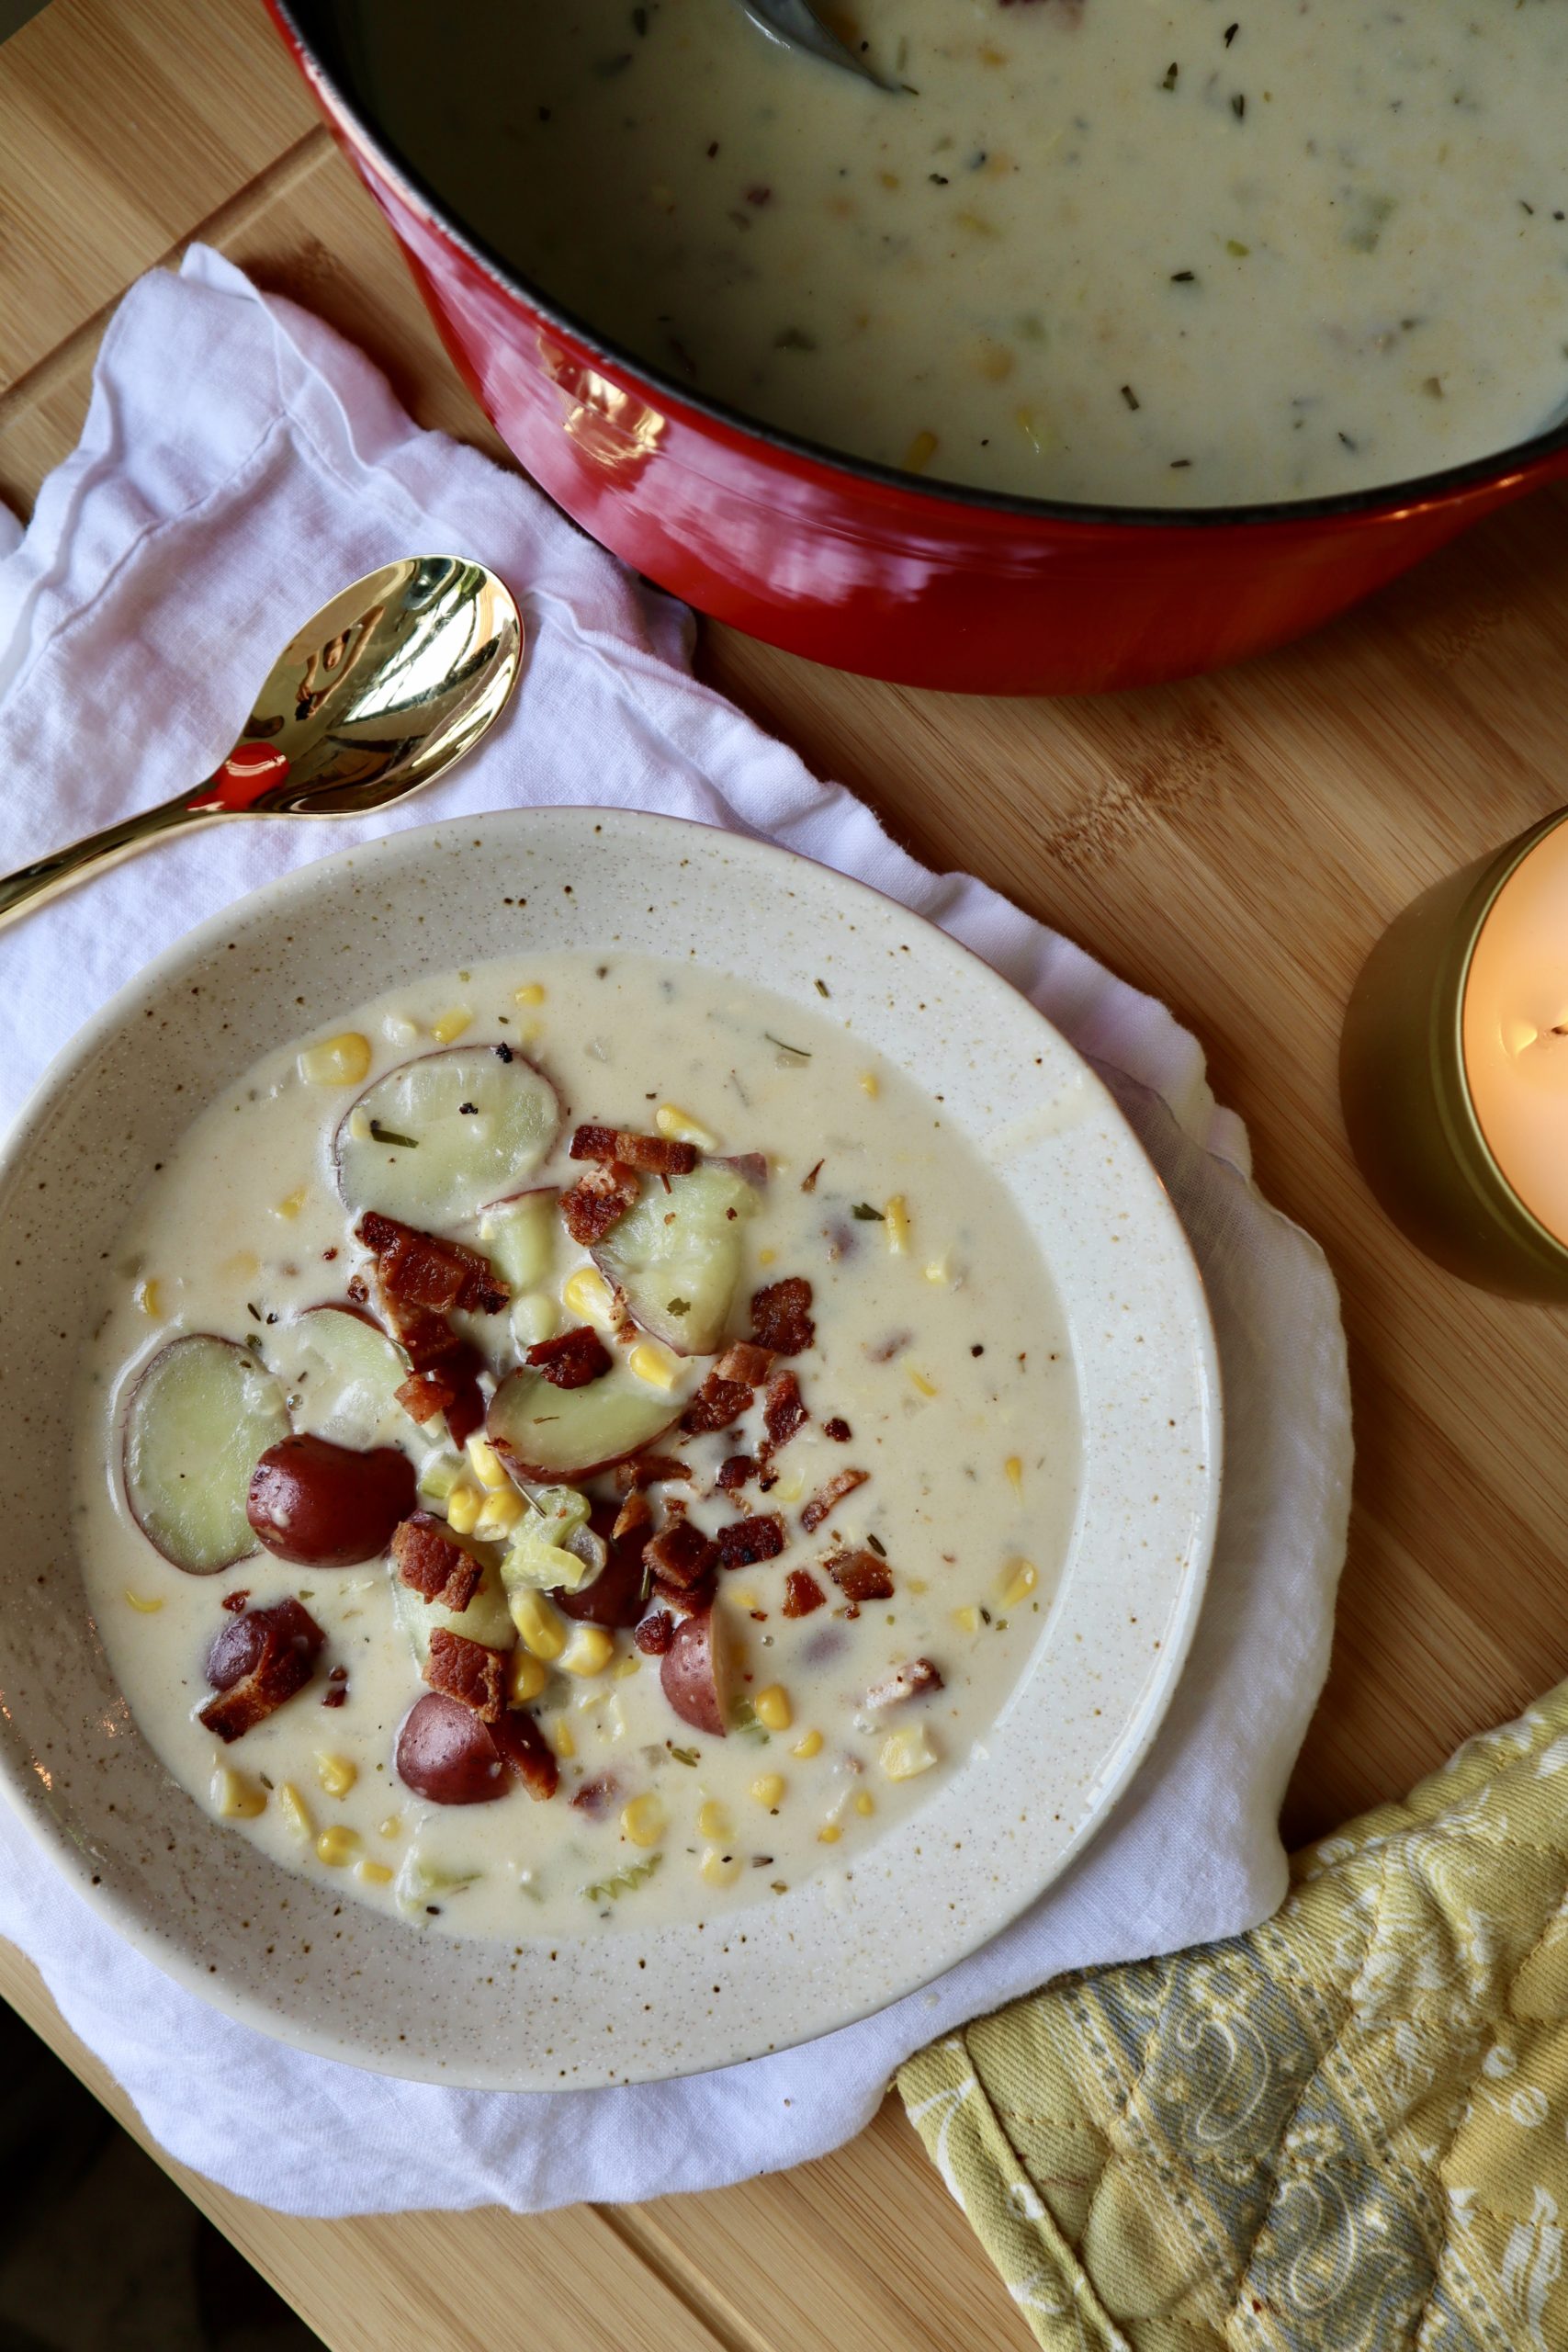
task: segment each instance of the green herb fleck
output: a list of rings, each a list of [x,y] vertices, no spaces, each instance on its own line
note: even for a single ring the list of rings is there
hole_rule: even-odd
[[[682,1297],[674,1297],[666,1302],[667,1312],[678,1317],[683,1317],[690,1312],[690,1302]]]
[[[669,1744],[669,1751],[673,1759],[685,1766],[695,1767],[699,1761],[698,1752],[694,1748],[687,1748]]]
[[[871,1532],[867,1536],[867,1543],[870,1548],[880,1557],[885,1559],[887,1555],[884,1544],[874,1533]]]
[[[885,1214],[864,1202],[852,1205],[852,1216],[856,1221],[885,1221]]]
[[[735,1704],[732,1714],[731,1728],[739,1736],[758,1745],[769,1745],[770,1734],[758,1721],[750,1700],[743,1698]]]
[[[812,1057],[809,1052],[796,1047],[778,1038],[771,1033],[764,1033],[765,1040],[773,1044],[782,1051],[801,1059],[808,1059]]]
[[[828,985],[818,977],[814,982],[815,987],[818,993],[825,999],[829,998],[829,992]]]
[[[370,1132],[372,1139],[378,1142],[403,1148],[418,1148],[418,1140],[386,1126],[378,1120],[373,1117],[370,1122]]]

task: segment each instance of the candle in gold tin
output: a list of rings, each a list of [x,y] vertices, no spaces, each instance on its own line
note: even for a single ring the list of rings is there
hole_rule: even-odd
[[[1341,1058],[1342,1093],[1352,1146],[1371,1186],[1394,1219],[1430,1255],[1471,1281],[1509,1295],[1568,1301],[1568,810],[1433,888],[1405,910],[1375,947],[1357,984],[1347,1016]]]

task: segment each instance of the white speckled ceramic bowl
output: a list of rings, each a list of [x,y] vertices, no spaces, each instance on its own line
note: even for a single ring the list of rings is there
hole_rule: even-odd
[[[1181,1667],[1201,1598],[1217,1508],[1222,1424],[1216,1360],[1199,1277],[1167,1196],[1117,1109],[1070,1046],[986,966],[908,911],[834,873],[753,842],[644,814],[569,809],[511,813],[400,833],[298,871],[186,935],[106,1008],[61,1056],[23,1114],[0,1163],[0,1207],[9,1270],[0,1324],[0,1522],[14,1532],[0,1563],[0,1775],[53,1860],[125,1935],[175,1978],[247,2023],[322,2053],[400,2075],[498,2088],[582,2086],[708,2069],[840,2027],[942,1972],[1030,1904],[1089,1836],[1146,1750]],[[858,1860],[710,1926],[600,1931],[569,1942],[431,1941],[415,1928],[287,1871],[200,1811],[157,1763],[117,1692],[62,1524],[75,1359],[98,1310],[97,1272],[148,1170],[200,1106],[265,1051],[412,974],[520,949],[585,943],[702,958],[818,1007],[818,974],[857,1034],[919,1077],[991,1152],[1047,1258],[1071,1333],[1086,1446],[1079,1511],[1059,1593],[984,1761],[970,1761]]]

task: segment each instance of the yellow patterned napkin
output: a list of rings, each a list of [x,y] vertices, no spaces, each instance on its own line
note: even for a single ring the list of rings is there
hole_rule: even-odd
[[[1472,1742],[1402,1804],[1381,1807],[1295,1859],[1292,1892],[1276,1917],[1245,1936],[1161,1960],[1075,1975],[937,2042],[904,2065],[897,2081],[912,2120],[1048,2352],[1559,2352],[1568,2342],[1562,2217],[1568,2213],[1568,1682],[1514,1724]]]

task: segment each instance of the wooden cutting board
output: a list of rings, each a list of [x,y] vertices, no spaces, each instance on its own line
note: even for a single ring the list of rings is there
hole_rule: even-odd
[[[1344,1288],[1360,1456],[1333,1672],[1291,1791],[1286,1833],[1297,1840],[1404,1788],[1466,1736],[1514,1713],[1568,1669],[1568,1317],[1472,1294],[1417,1258],[1376,1211],[1346,1152],[1334,1081],[1338,1021],[1353,975],[1379,930],[1414,892],[1568,799],[1568,520],[1561,491],[1522,503],[1324,635],[1241,672],[1111,700],[1045,703],[950,699],[840,676],[710,628],[701,662],[712,683],[866,798],[919,858],[975,872],[1164,1001],[1206,1042],[1217,1092],[1249,1123],[1262,1189],[1323,1241]],[[335,153],[254,0],[56,0],[0,50],[0,495],[23,513],[81,428],[96,342],[125,286],[198,235],[336,324],[378,360],[416,417],[504,455],[443,356],[381,220]],[[525,2335],[533,2352],[636,2345],[640,2352],[930,2352],[1027,2346],[1027,2331],[892,2102],[854,2145],[818,2164],[706,2197],[522,2220],[494,2211],[321,2224],[282,2219],[182,2174],[186,2186],[333,2348],[491,2346]],[[28,1963],[0,1946],[0,1987],[134,2130],[124,2098],[67,2030]]]

